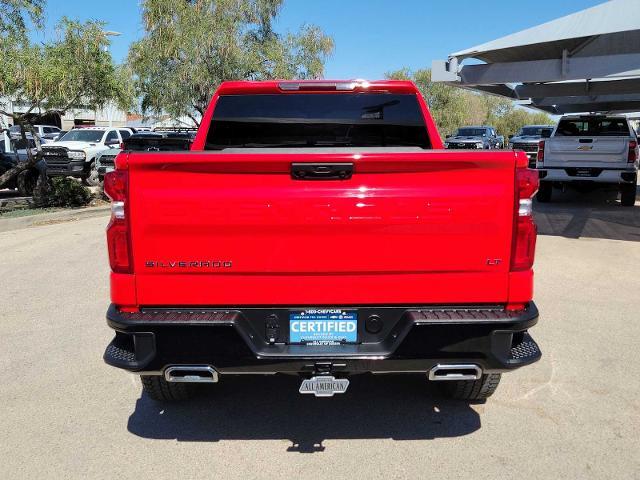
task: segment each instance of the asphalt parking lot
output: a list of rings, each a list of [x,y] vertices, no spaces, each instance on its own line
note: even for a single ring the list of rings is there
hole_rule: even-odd
[[[541,312],[540,323],[531,331],[544,352],[541,362],[505,376],[498,391],[485,405],[444,401],[422,377],[354,377],[348,393],[328,400],[299,396],[297,378],[228,377],[194,402],[161,406],[143,395],[137,378],[103,365],[102,353],[112,334],[103,321],[108,301],[108,269],[104,241],[105,216],[48,224],[0,233],[2,304],[0,311],[1,431],[0,478],[369,478],[640,478],[640,378],[637,374],[640,339],[640,202],[633,208],[620,208],[612,195],[567,193],[551,204],[535,206],[539,231],[535,298]]]

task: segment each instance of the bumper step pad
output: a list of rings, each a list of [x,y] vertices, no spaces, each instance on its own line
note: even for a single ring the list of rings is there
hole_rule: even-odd
[[[522,341],[511,348],[511,359],[521,361],[530,359],[534,358],[538,358],[541,356],[541,352],[537,344],[529,334],[525,332]]]
[[[118,347],[113,342],[108,345],[104,355],[110,359],[117,362],[123,362],[127,363],[131,362],[135,362],[136,358],[135,351],[130,351],[124,348]]]
[[[138,369],[148,364],[156,356],[156,348],[154,334],[146,332],[140,332],[135,335],[127,335],[117,331],[115,336],[106,349],[103,358],[106,363],[119,368],[130,369]]]

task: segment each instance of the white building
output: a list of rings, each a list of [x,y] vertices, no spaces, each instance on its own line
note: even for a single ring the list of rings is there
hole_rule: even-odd
[[[104,108],[97,110],[79,108],[69,110],[64,114],[57,112],[48,113],[47,115],[41,116],[38,110],[32,110],[31,115],[35,122],[39,124],[52,125],[56,126],[64,130],[68,130],[76,126],[82,125],[113,126],[121,127],[127,125],[127,113],[119,109],[113,104],[107,104]],[[24,113],[28,111],[29,105],[22,104],[3,97],[0,102],[4,110],[10,113]],[[4,115],[0,115],[0,121],[5,127],[14,123],[12,118]]]
[[[175,118],[168,115],[150,116],[145,117],[137,114],[129,114],[127,120],[126,126],[135,128],[140,127],[147,127],[152,129],[166,127],[195,127],[197,126],[191,118],[186,116]]]
[[[43,116],[39,115],[39,111],[34,110],[30,113],[33,123],[56,126],[64,130],[71,130],[74,126],[91,125],[97,126],[134,127],[144,126],[152,128],[159,127],[191,127],[196,126],[190,117],[173,118],[167,115],[145,117],[135,114],[130,114],[118,108],[113,104],[107,104],[102,109],[94,110],[86,108],[69,109],[65,114],[53,112]],[[0,107],[9,113],[26,113],[30,106],[4,98],[0,98]],[[13,118],[0,114],[0,126],[6,127],[14,123]]]

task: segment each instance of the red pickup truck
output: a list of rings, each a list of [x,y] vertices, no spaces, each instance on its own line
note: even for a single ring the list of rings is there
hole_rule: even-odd
[[[105,176],[105,190],[112,201],[112,217],[106,233],[111,267],[111,302],[106,319],[116,335],[103,356],[108,364],[139,374],[146,394],[162,402],[189,397],[196,383],[215,383],[232,374],[291,374],[301,376],[300,392],[322,397],[346,392],[351,374],[413,373],[436,382],[453,398],[472,400],[490,397],[504,372],[538,361],[541,352],[527,331],[539,318],[532,297],[535,230],[531,202],[539,180],[523,152],[445,150],[422,96],[410,81],[271,81],[223,83],[214,95],[189,152],[121,152],[114,171]]]

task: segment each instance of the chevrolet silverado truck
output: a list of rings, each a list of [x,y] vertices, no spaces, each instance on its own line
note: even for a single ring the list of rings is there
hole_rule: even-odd
[[[542,135],[544,131],[552,132],[555,126],[545,125],[525,125],[513,136],[509,138],[508,148],[516,150],[520,150],[524,151],[529,159],[529,168],[536,168],[536,162],[539,143],[542,138]]]
[[[504,136],[501,140],[492,126],[469,126],[459,128],[455,134],[445,139],[445,147],[448,149],[499,149],[504,142]]]
[[[351,374],[416,374],[443,387],[443,391],[456,399],[479,400],[493,394],[503,373],[537,361],[542,353],[528,331],[539,320],[532,296],[536,228],[532,218],[532,198],[538,187],[537,171],[529,169],[524,151],[446,151],[419,90],[409,81],[269,81],[223,83],[214,94],[189,152],[122,151],[116,158],[114,171],[105,174],[104,188],[112,203],[112,216],[106,233],[110,263],[111,304],[105,316],[115,334],[103,357],[108,364],[140,375],[144,391],[153,399],[165,401],[187,398],[197,384],[222,382],[227,375],[300,375],[299,393],[327,397],[346,392]]]
[[[569,115],[561,118],[557,126],[550,136],[539,141],[539,145],[536,163],[540,179],[540,187],[536,198],[540,202],[551,202],[553,187],[604,185],[619,189],[622,206],[631,206],[635,205],[637,176],[639,164],[638,137],[626,117],[611,115]]]

